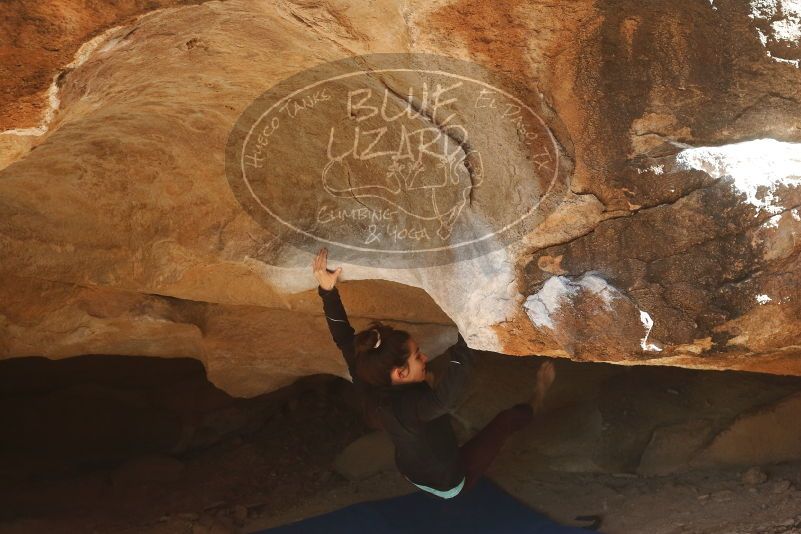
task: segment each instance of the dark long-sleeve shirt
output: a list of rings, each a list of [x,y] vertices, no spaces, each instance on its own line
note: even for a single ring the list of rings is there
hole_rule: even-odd
[[[350,326],[336,286],[330,292],[318,286],[318,294],[322,297],[325,316],[334,341],[340,349],[347,363],[354,382],[366,399],[365,410],[373,410],[395,445],[395,460],[399,471],[414,483],[440,490],[448,490],[459,484],[464,476],[459,454],[458,444],[449,420],[448,414],[455,409],[463,394],[474,360],[473,353],[459,332],[456,344],[452,345],[442,357],[450,359],[443,378],[432,389],[426,381],[383,387],[368,387],[358,379],[355,369],[354,329]]]

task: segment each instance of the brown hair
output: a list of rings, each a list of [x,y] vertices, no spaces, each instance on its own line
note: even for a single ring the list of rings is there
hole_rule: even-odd
[[[373,321],[366,329],[356,334],[354,339],[355,353],[355,368],[357,376],[366,383],[375,386],[392,386],[390,374],[393,367],[405,367],[409,354],[408,340],[412,337],[407,331],[395,329],[378,321]],[[375,347],[380,338],[379,346]]]

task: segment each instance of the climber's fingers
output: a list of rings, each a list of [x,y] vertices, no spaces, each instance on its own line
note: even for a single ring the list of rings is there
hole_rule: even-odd
[[[313,271],[314,273],[326,271],[327,257],[327,249],[322,248],[315,257],[312,263]]]

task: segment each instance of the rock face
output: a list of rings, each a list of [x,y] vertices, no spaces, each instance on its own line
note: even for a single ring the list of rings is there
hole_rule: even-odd
[[[11,0],[0,5],[0,34],[11,38],[0,44],[3,60],[0,65],[0,131],[7,135],[0,134],[0,166],[4,166],[23,155],[39,142],[39,137],[49,129],[60,104],[60,89],[71,70],[81,65],[98,46],[107,44],[108,34],[131,24],[136,19],[154,9],[176,6],[198,4],[199,0],[138,0],[122,3],[96,3],[89,5],[71,1],[58,1],[46,5],[24,0]]]
[[[52,87],[16,75],[5,85],[0,140],[0,357],[118,354],[199,358],[215,384],[236,396],[255,396],[317,371],[348,375],[329,337],[310,269],[311,253],[257,222],[232,193],[225,169],[226,140],[241,114],[262,92],[295,74],[336,59],[379,53],[429,53],[460,59],[499,73],[509,91],[534,110],[559,155],[559,187],[526,230],[493,252],[468,259],[399,269],[380,262],[329,261],[343,266],[342,297],[356,329],[374,318],[399,322],[433,356],[454,341],[456,325],[472,347],[513,355],[537,354],[623,364],[651,364],[801,375],[801,318],[799,252],[801,245],[800,17],[796,4],[788,1],[676,2],[430,2],[383,0],[370,3],[227,0],[174,6],[169,2],[136,3],[125,13],[93,13],[64,0],[46,14],[24,1],[1,6],[13,44],[1,44],[7,73],[20,63],[37,65],[36,80],[55,80]],[[514,163],[524,131],[486,124],[476,139],[515,165],[502,189],[485,180],[458,217],[505,212],[535,201],[538,165]],[[299,157],[274,159],[279,190],[307,191]],[[46,60],[40,47],[58,46],[58,58]],[[462,163],[475,181],[475,163],[465,158]],[[38,35],[24,24],[37,19]]]
[[[556,378],[545,399],[545,411],[539,421],[509,439],[510,446],[517,451],[499,459],[509,470],[629,473],[650,476],[737,466],[745,468],[791,461],[801,454],[801,436],[794,421],[799,417],[799,378],[751,373],[714,372],[675,368],[597,364],[580,364],[559,360],[555,365]],[[499,411],[526,399],[531,393],[535,375],[544,358],[521,358],[513,360],[483,352],[477,360],[475,379],[470,381],[469,390],[456,412],[456,431],[463,430],[462,439],[468,439],[491,421]]]

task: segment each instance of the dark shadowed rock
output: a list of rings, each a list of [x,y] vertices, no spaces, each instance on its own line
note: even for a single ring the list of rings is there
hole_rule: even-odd
[[[357,480],[369,477],[382,471],[394,469],[394,447],[388,435],[382,431],[378,431],[363,436],[346,447],[335,460],[334,467],[339,474],[351,480]]]

